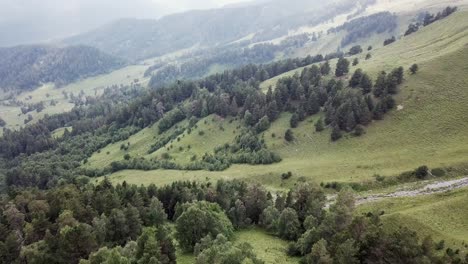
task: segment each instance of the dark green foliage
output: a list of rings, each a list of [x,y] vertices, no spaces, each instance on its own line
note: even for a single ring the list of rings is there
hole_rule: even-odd
[[[342,137],[342,133],[340,129],[336,124],[335,126],[333,126],[331,135],[331,139],[332,141],[336,141],[340,139]]]
[[[261,263],[250,246],[228,241],[233,233],[232,221],[239,229],[251,223],[259,224],[273,234],[292,241],[288,249],[288,254],[301,256],[304,263],[360,263],[376,263],[383,258],[392,263],[453,263],[457,258],[459,250],[449,249],[439,254],[434,251],[445,249],[444,241],[436,244],[428,236],[421,242],[416,233],[406,228],[392,229],[379,219],[381,214],[369,213],[356,217],[354,194],[347,188],[342,188],[328,210],[324,209],[327,201],[323,189],[318,186],[300,182],[286,195],[278,194],[275,200],[261,185],[250,185],[241,181],[219,181],[215,184],[191,182],[175,182],[170,185],[158,187],[154,185],[138,186],[125,183],[114,186],[105,179],[96,185],[61,185],[48,190],[18,190],[9,197],[2,198],[0,224],[0,256],[2,261],[8,263],[79,263],[87,264],[104,263],[177,263],[171,229],[164,225],[166,213],[170,221],[176,221],[176,236],[182,249],[195,253],[197,263]],[[228,211],[231,222],[226,215]]]
[[[5,127],[6,126],[6,122],[0,117],[0,128],[3,127]]]
[[[420,27],[419,23],[410,23],[408,26],[408,28],[405,33],[404,36],[407,36],[413,33],[418,31],[419,29],[419,25]]]
[[[300,233],[300,223],[298,217],[298,216],[295,210],[291,208],[287,208],[282,211],[282,212],[279,218],[278,223],[278,235],[282,238],[288,240],[296,240],[298,237]]]
[[[447,6],[445,9],[435,15],[434,14],[426,13],[426,14],[423,21],[423,25],[426,26],[433,23],[434,22],[444,18],[450,15],[458,10],[458,8],[456,7]]]
[[[381,72],[377,78],[377,79],[375,83],[373,93],[375,97],[379,97],[383,95],[387,92],[387,87],[386,78],[387,76],[385,72]]]
[[[314,127],[315,125],[315,130],[316,132],[320,132],[324,130],[324,123],[322,118],[319,118],[315,124]]]
[[[85,46],[73,46],[62,48],[47,46],[35,45],[37,46],[21,46],[9,48],[0,48],[0,87],[9,90],[13,89],[28,90],[38,87],[42,83],[54,82],[57,86],[62,86],[82,78],[96,75],[108,72],[113,69],[123,66],[123,62],[115,57],[106,54],[94,48]]]
[[[193,250],[196,244],[200,242],[202,238],[208,235],[214,236],[221,234],[228,238],[230,238],[233,234],[233,227],[226,215],[217,204],[205,202],[196,202],[191,204],[187,204],[186,208],[182,214],[177,218],[176,225],[176,236],[180,246],[184,250],[189,252]]]
[[[419,68],[418,64],[413,64],[410,68],[411,75],[412,74],[416,74],[419,69]]]
[[[169,113],[163,117],[160,121],[158,125],[159,133],[162,133],[171,128],[172,126],[186,118],[186,115],[181,109],[177,108],[173,110],[175,111]]]
[[[295,138],[294,137],[293,131],[291,129],[287,129],[285,133],[284,138],[287,142],[291,142],[294,141]]]
[[[417,168],[414,172],[414,173],[416,177],[421,179],[425,178],[429,175],[429,171],[428,167],[424,165],[425,166],[421,166]]]
[[[331,68],[329,63],[328,60],[327,61],[321,64],[320,66],[320,70],[322,75],[329,75]]]
[[[372,56],[371,53],[370,53],[366,54],[365,60],[366,59],[367,60],[371,59]]]
[[[368,74],[364,73],[363,73],[360,81],[359,86],[362,90],[363,94],[367,94],[371,92],[373,87],[373,84],[371,79]]]
[[[352,76],[349,82],[349,86],[354,88],[360,85],[363,77],[363,73],[362,69],[356,69],[356,70]]]
[[[358,58],[354,58],[352,64],[354,66],[355,66],[359,64],[359,59]]]
[[[291,128],[295,128],[297,127],[300,120],[299,119],[299,115],[296,113],[295,113],[291,116],[290,120],[290,124]]]
[[[360,45],[356,45],[352,47],[351,47],[348,53],[348,54],[352,56],[352,55],[356,55],[357,54],[362,53],[363,50],[361,46]]]
[[[351,43],[354,43],[361,39],[367,38],[374,33],[380,34],[386,32],[392,32],[397,26],[397,17],[389,12],[383,12],[364,17],[361,17],[347,22],[341,26],[328,30],[328,32],[338,32],[343,30],[347,30],[347,33],[341,42],[341,46],[343,47]]]
[[[356,136],[363,136],[361,135],[365,134],[365,128],[361,125],[357,125],[354,130],[354,133],[352,133]]]
[[[255,129],[257,133],[260,133],[266,130],[270,127],[270,122],[268,117],[266,116],[264,116],[264,117],[260,119],[258,123],[255,125]]]
[[[241,264],[246,263],[259,264],[263,264],[264,262],[257,258],[256,254],[255,254],[251,245],[247,243],[236,244],[229,241],[226,237],[219,233],[214,240],[209,236],[203,238],[201,242],[196,246],[195,251],[196,259],[195,264],[212,264],[216,263],[225,264]]]
[[[340,58],[337,63],[336,67],[335,76],[337,77],[341,77],[345,75],[349,72],[349,62],[348,60],[344,58]]]
[[[392,36],[391,38],[384,40],[384,41],[383,45],[386,46],[396,41],[396,40],[395,36]]]
[[[292,172],[288,171],[290,172],[284,173],[282,173],[281,178],[284,180],[286,180],[292,177]]]

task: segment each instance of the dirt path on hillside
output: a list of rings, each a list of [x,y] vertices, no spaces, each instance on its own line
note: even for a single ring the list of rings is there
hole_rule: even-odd
[[[391,198],[408,197],[412,197],[431,194],[440,193],[461,188],[468,186],[468,177],[464,177],[464,178],[453,180],[434,182],[427,184],[423,187],[418,188],[414,189],[399,190],[394,192],[389,193],[377,194],[373,194],[364,196],[358,195],[356,197],[356,205],[359,205],[371,202],[379,201],[383,199]],[[325,208],[329,208],[331,204],[335,203],[336,195],[327,196],[327,200]]]
[[[424,187],[412,190],[402,190],[386,194],[377,194],[365,196],[358,196],[356,199],[356,205],[372,202],[381,200],[387,198],[410,197],[439,193],[451,190],[457,189],[468,186],[468,177],[459,179],[453,180],[436,182],[425,185]]]

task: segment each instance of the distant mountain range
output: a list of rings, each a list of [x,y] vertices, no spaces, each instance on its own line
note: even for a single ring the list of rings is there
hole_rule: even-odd
[[[275,0],[266,2],[262,1],[210,10],[199,10],[166,16],[158,20],[123,19],[107,25],[87,33],[78,35],[64,40],[64,44],[83,44],[98,48],[113,55],[133,60],[139,60],[162,55],[184,49],[195,47],[206,47],[223,45],[243,38],[249,35],[253,35],[252,41],[260,41],[269,40],[287,34],[289,30],[306,25],[316,25],[332,19],[337,15],[347,12],[355,7],[367,6],[376,0],[361,0],[357,1],[347,0],[330,1],[310,0]]]

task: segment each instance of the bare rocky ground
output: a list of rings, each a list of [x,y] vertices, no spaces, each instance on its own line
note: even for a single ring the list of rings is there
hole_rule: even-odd
[[[433,182],[429,183],[421,187],[415,189],[411,189],[408,187],[394,192],[378,194],[362,195],[356,195],[356,205],[365,204],[365,203],[374,202],[384,199],[392,198],[407,197],[413,197],[422,195],[426,195],[444,192],[461,188],[468,186],[468,177],[460,178],[461,179],[443,181]],[[328,201],[326,207],[328,208],[330,204],[334,203],[336,195],[332,195],[327,197]]]
[[[435,182],[428,184],[423,187],[417,189],[411,190],[401,190],[390,193],[384,194],[376,194],[365,196],[358,196],[356,200],[357,205],[380,200],[387,198],[410,197],[439,193],[456,189],[462,188],[468,186],[468,177],[464,177],[464,178],[453,180]]]

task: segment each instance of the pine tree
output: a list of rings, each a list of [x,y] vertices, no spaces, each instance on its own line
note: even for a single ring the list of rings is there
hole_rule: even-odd
[[[299,118],[297,113],[295,113],[291,116],[290,123],[291,128],[295,128],[297,127],[299,122]]]
[[[336,68],[336,69],[335,73],[336,77],[341,77],[345,75],[349,72],[349,62],[348,60],[344,58],[340,58],[337,63]]]
[[[255,121],[253,116],[249,110],[245,110],[247,111],[244,114],[244,122],[246,126],[250,126],[254,125]]]
[[[307,114],[309,115],[313,115],[319,112],[320,110],[320,103],[319,103],[317,94],[313,91],[309,94],[309,97],[307,101]]]
[[[364,73],[362,76],[359,86],[361,87],[363,94],[367,94],[371,92],[373,87],[373,84],[371,79],[368,74]]]
[[[340,139],[342,137],[342,133],[339,127],[337,126],[339,125],[334,125],[332,131],[331,135],[331,139],[332,141],[336,141]]]
[[[277,104],[275,100],[272,101],[272,102],[268,104],[267,109],[267,113],[266,113],[268,117],[270,122],[272,122],[278,118],[279,114],[279,112]]]
[[[315,124],[315,128],[316,132],[320,132],[324,130],[324,123],[322,118],[319,118]]]
[[[378,77],[374,86],[374,92],[373,90],[374,96],[379,97],[387,93],[387,89],[386,91],[387,86],[386,77],[386,73],[384,72],[382,72]]]
[[[293,132],[291,129],[287,129],[285,133],[285,136],[284,137],[287,142],[291,142],[294,141],[294,137]]]
[[[266,94],[266,102],[269,103],[273,100],[273,95],[272,86],[269,86],[268,90]]]
[[[362,69],[357,69],[352,76],[349,82],[349,86],[354,88],[360,85],[361,81],[363,77],[363,73]]]
[[[354,58],[352,65],[355,66],[359,64],[359,59],[358,58]]]
[[[321,74],[324,75],[329,75],[330,73],[331,68],[329,63],[327,59],[327,61],[325,63],[321,64],[320,69]]]

